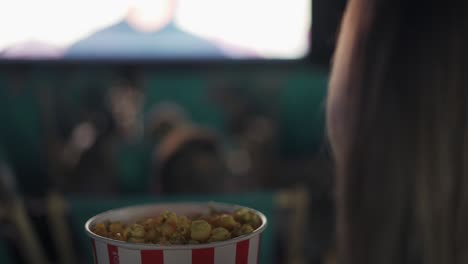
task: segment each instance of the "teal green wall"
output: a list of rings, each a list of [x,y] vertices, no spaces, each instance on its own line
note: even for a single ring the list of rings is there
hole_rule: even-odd
[[[258,101],[267,104],[268,100],[273,100],[273,111],[280,123],[281,151],[286,155],[294,156],[314,154],[322,143],[324,127],[324,100],[326,93],[327,74],[307,68],[286,69],[239,70],[191,70],[181,71],[167,70],[163,72],[149,71],[142,72],[142,83],[146,94],[145,105],[146,112],[155,102],[173,100],[185,108],[195,122],[215,128],[222,133],[226,130],[224,120],[219,108],[208,95],[219,84],[240,81],[260,88],[253,93],[258,95]],[[44,134],[40,106],[44,102],[43,91],[49,90],[72,113],[83,98],[83,89],[103,89],[111,82],[113,75],[111,70],[103,69],[65,71],[58,73],[52,70],[37,69],[24,75],[14,74],[10,71],[0,71],[0,146],[8,159],[13,165],[24,173],[30,175],[46,166],[44,150]],[[42,177],[38,176],[27,180],[29,185],[39,187],[47,184]],[[273,98],[268,98],[270,94],[274,94]],[[274,93],[268,91],[270,86]]]

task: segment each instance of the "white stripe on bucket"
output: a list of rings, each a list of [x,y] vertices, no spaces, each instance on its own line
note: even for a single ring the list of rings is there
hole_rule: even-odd
[[[258,254],[259,236],[255,236],[250,239],[249,246],[248,264],[257,264],[257,260],[258,260],[257,256]]]
[[[108,255],[107,244],[96,240],[95,243],[96,248],[96,252],[98,264],[109,264],[109,257]]]
[[[132,250],[123,248],[119,248],[119,257],[120,263],[124,263],[141,264],[141,251],[139,250]]]
[[[218,247],[216,247],[214,253],[214,263],[216,264],[220,263],[227,264],[235,264],[236,254],[236,244],[231,244],[233,245],[229,245]]]
[[[164,263],[168,263],[187,264],[191,264],[192,262],[192,251],[190,250],[165,250],[164,253]]]

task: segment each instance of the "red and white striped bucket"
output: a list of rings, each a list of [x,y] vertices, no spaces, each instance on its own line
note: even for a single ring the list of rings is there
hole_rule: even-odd
[[[225,241],[205,244],[193,245],[174,245],[166,246],[151,244],[136,244],[123,242],[107,238],[97,235],[90,231],[90,227],[99,222],[107,220],[114,221],[120,221],[130,223],[148,217],[154,216],[166,210],[172,211],[179,215],[190,215],[200,213],[207,213],[210,207],[225,211],[233,211],[241,206],[216,203],[174,203],[170,204],[161,204],[138,206],[124,208],[108,211],[95,216],[88,220],[85,225],[85,230],[90,237],[94,255],[94,260],[95,264],[210,264],[258,264],[261,240],[261,234],[265,229],[267,225],[267,219],[263,214],[253,209],[248,208],[258,214],[262,221],[262,225],[250,234]]]

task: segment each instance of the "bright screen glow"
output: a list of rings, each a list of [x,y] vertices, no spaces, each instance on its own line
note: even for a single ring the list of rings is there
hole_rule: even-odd
[[[240,59],[300,59],[309,52],[309,34],[311,22],[311,0],[117,0],[4,0],[0,7],[0,59],[156,59],[160,58],[173,59],[192,59],[215,58]]]

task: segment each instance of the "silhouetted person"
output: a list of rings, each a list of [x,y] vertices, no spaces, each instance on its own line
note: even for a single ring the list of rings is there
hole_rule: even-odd
[[[153,0],[149,1],[137,0],[133,5],[123,20],[111,26],[101,30],[82,40],[69,47],[65,54],[65,57],[72,58],[106,58],[113,59],[126,58],[149,59],[155,58],[166,59],[202,59],[204,58],[213,59],[226,57],[220,49],[210,42],[180,29],[173,21],[176,12],[177,0]]]
[[[353,0],[348,2],[334,60],[327,105],[327,125],[337,169],[337,230],[338,262],[349,264],[463,264],[468,263],[468,147],[468,48],[468,11],[465,1],[459,1]]]

